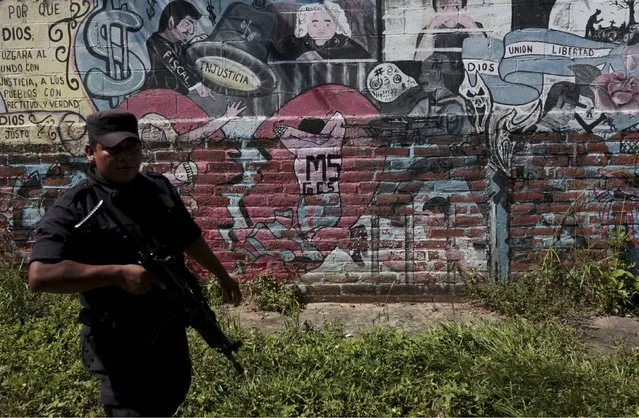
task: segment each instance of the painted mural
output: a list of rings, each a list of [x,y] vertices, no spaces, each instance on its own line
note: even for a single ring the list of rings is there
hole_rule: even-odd
[[[596,220],[603,229],[623,226],[639,236],[635,161],[614,156],[639,156],[639,142],[632,134],[639,122],[639,32],[635,0],[506,0],[250,0],[72,0],[26,1],[0,0],[0,147],[2,151],[0,210],[2,258],[18,258],[28,252],[36,223],[57,196],[86,171],[84,116],[97,109],[124,108],[139,116],[146,170],[160,171],[170,178],[227,268],[248,277],[265,270],[317,284],[329,277],[339,283],[377,283],[385,280],[406,285],[456,284],[465,269],[507,274],[518,242],[510,232],[520,182],[552,178],[548,171],[576,166],[577,145],[572,143],[573,159],[538,167],[528,158],[544,157],[535,138],[573,134],[591,135],[596,185],[583,190],[584,200],[597,205]],[[553,216],[541,214],[534,227],[562,229],[541,244],[575,244],[584,238]],[[555,176],[545,201],[569,190],[561,175]]]

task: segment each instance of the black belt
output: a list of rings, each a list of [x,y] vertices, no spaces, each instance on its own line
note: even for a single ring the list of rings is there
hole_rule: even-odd
[[[78,318],[80,323],[84,325],[92,328],[101,327],[108,327],[115,328],[115,318],[108,313],[104,312],[97,312],[93,311],[89,308],[83,307],[80,312]]]

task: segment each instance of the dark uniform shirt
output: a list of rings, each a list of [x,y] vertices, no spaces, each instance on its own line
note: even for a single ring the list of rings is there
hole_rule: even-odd
[[[87,180],[81,182],[62,195],[43,217],[37,228],[36,241],[32,250],[31,261],[53,261],[70,260],[91,265],[134,264],[138,262],[134,248],[124,238],[123,234],[107,216],[98,210],[81,228],[74,228],[104,197],[109,196],[114,204],[135,222],[145,235],[154,237],[159,241],[170,246],[177,256],[183,258],[184,247],[199,237],[201,230],[191,217],[175,189],[164,176],[155,173],[139,174],[132,183],[123,187],[115,188],[107,183],[92,167]],[[142,296],[132,295],[115,286],[109,286],[81,293],[82,305],[96,311],[118,314],[133,310],[162,308],[162,292],[158,290]]]
[[[80,293],[80,299],[83,309],[85,327],[82,332],[83,358],[85,365],[102,379],[102,402],[109,405],[132,407],[141,410],[149,405],[161,405],[162,400],[170,403],[169,409],[145,410],[152,414],[161,414],[179,405],[188,390],[190,379],[190,362],[184,324],[178,320],[166,292],[157,287],[140,297],[128,293],[116,286],[107,286]],[[44,216],[38,226],[36,240],[32,250],[31,261],[55,262],[65,260],[94,265],[134,264],[138,262],[134,249],[114,223],[99,208],[80,228],[75,228],[102,199],[109,198],[113,204],[138,225],[145,237],[152,237],[169,246],[172,252],[183,260],[184,247],[199,238],[201,231],[183,204],[176,190],[164,176],[154,173],[140,174],[129,184],[116,188],[101,177],[92,165],[88,178],[74,186],[60,197]]]

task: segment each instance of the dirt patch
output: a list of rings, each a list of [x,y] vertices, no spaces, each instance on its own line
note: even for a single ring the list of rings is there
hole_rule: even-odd
[[[594,317],[586,320],[579,324],[584,333],[584,340],[589,343],[599,348],[605,353],[609,353],[614,350],[615,346],[622,343],[628,348],[637,350],[639,347],[639,318],[635,317]]]
[[[443,320],[459,321],[465,323],[481,320],[495,323],[501,319],[499,315],[471,302],[423,303],[402,302],[385,304],[377,303],[340,303],[327,302],[308,304],[300,314],[299,323],[307,322],[318,328],[329,324],[342,326],[346,335],[354,335],[378,326],[388,326],[405,330],[409,332],[419,332]],[[639,317],[597,317],[582,320],[578,326],[583,332],[584,341],[604,352],[609,352],[621,341],[629,348],[639,347]],[[255,328],[265,332],[273,332],[286,326],[287,317],[271,312],[256,311],[247,305],[224,308],[231,320],[239,322],[243,328]]]

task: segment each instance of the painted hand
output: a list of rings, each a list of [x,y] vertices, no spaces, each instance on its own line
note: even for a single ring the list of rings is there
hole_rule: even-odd
[[[211,90],[211,89],[206,86],[202,83],[200,83],[196,89],[200,97],[214,97],[214,93]]]
[[[457,18],[457,22],[461,25],[462,25],[466,28],[478,28],[477,24],[471,16],[465,13],[460,13]],[[476,35],[478,34],[473,34]]]
[[[446,26],[448,21],[451,19],[451,15],[447,13],[436,13],[426,26],[426,29],[431,29],[429,30],[441,28],[439,27],[443,26]]]
[[[244,102],[240,101],[239,101],[229,104],[225,113],[224,117],[229,119],[233,119],[235,118],[244,111],[247,107],[248,106],[242,106]]]
[[[203,41],[208,38],[209,35],[205,34],[201,34],[194,37],[189,41],[189,45],[194,44],[194,43]]]

